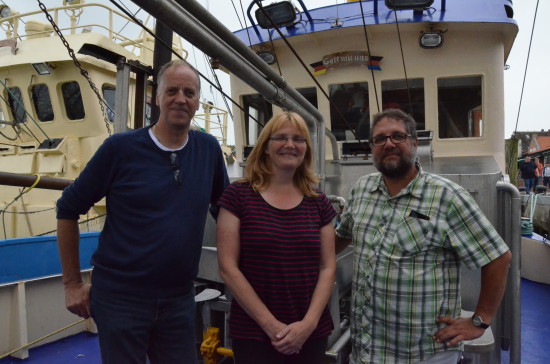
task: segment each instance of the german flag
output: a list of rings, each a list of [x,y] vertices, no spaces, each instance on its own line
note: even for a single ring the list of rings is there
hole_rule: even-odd
[[[313,75],[316,76],[323,74],[324,74],[328,71],[322,62],[323,61],[319,61],[311,64],[309,65],[314,68]]]
[[[384,57],[374,56],[369,56],[369,61],[367,62],[367,66],[369,70],[381,70],[380,64],[379,66],[380,60]]]

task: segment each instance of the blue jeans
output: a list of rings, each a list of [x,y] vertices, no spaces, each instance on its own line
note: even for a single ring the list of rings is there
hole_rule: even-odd
[[[186,295],[172,298],[146,298],[130,296],[118,293],[105,292],[91,286],[91,314],[98,328],[98,334],[102,360],[102,364],[146,364],[146,356],[152,364],[173,364],[178,363],[197,364],[197,356],[195,334],[195,311],[194,290]]]
[[[531,188],[532,190],[535,186],[534,187],[535,180],[534,178],[524,178],[524,182],[526,190],[527,193],[531,192]]]

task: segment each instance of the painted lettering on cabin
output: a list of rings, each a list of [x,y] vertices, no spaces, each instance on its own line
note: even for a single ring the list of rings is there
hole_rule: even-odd
[[[330,54],[323,57],[321,61],[310,64],[314,69],[313,75],[317,76],[325,73],[329,70],[344,66],[349,66],[353,65],[360,66],[366,66],[370,69],[377,70],[381,70],[379,63],[383,57],[375,56],[370,56],[366,51],[349,51],[345,52],[342,52]]]
[[[382,57],[370,57],[368,53],[363,51],[349,51],[347,52],[341,52],[328,55],[324,56],[322,60],[323,65],[328,69],[342,66],[357,65],[363,66],[366,65],[374,65],[369,63],[377,62],[377,64]]]

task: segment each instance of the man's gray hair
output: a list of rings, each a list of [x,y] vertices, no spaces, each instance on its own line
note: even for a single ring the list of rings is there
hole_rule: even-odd
[[[196,69],[190,64],[186,61],[182,59],[177,59],[169,62],[163,65],[160,69],[157,75],[157,85],[160,87],[161,82],[163,82],[163,78],[165,73],[169,68],[177,66],[184,66],[190,68],[196,75],[197,76],[198,88],[199,92],[201,88],[201,84],[200,75],[197,69]]]

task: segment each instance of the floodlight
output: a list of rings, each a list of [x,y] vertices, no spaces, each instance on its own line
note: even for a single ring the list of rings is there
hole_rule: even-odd
[[[256,9],[255,16],[259,26],[265,29],[273,28],[275,26],[279,27],[282,26],[288,26],[293,25],[296,19],[296,12],[294,6],[288,1],[281,1],[283,2],[273,3],[262,8]],[[274,22],[274,26],[270,20],[270,19]]]
[[[257,55],[265,62],[269,65],[275,64],[276,60],[275,54],[274,54],[270,52],[258,52]]]
[[[434,0],[385,0],[385,3],[388,8],[395,10],[413,9],[415,10],[420,9],[424,9],[428,8],[432,5]]]
[[[421,32],[421,35],[419,39],[419,44],[422,48],[431,49],[438,48],[442,46],[443,40],[443,36],[441,32],[437,31],[430,31],[428,32]]]
[[[8,5],[0,5],[0,18],[7,18],[11,16],[12,14],[12,12]]]
[[[32,65],[36,71],[39,75],[47,75],[51,74],[51,72],[50,68],[46,63],[42,62],[40,63],[33,63]]]
[[[63,6],[73,5],[77,5],[84,4],[85,0],[63,0]]]

